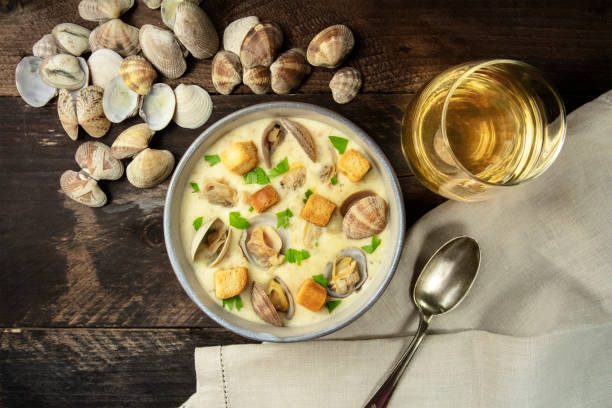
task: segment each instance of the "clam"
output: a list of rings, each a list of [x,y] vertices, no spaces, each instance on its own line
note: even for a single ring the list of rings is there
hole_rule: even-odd
[[[34,56],[42,58],[46,58],[57,54],[61,52],[52,34],[46,34],[39,40],[33,45],[32,51]]]
[[[264,161],[265,165],[271,168],[271,157],[274,151],[278,146],[283,141],[286,134],[286,130],[278,121],[274,120],[264,129],[261,140],[261,148]]]
[[[219,47],[219,40],[216,29],[208,16],[199,6],[188,1],[182,1],[176,8],[174,30],[176,36],[182,44],[195,58],[200,59],[208,58],[214,55]]]
[[[245,36],[240,49],[240,59],[244,68],[251,68],[257,66],[262,66],[269,67],[274,60],[283,42],[283,35],[278,25],[271,23],[258,23],[249,30]]]
[[[92,178],[98,180],[117,180],[124,174],[124,168],[123,163],[112,156],[110,147],[100,142],[88,141],[80,145],[75,154],[75,159],[78,165]]]
[[[51,99],[57,95],[57,89],[44,82],[39,75],[39,68],[43,61],[40,57],[29,56],[23,58],[18,64],[16,68],[15,75],[16,86],[19,93],[23,100],[29,105],[33,107],[41,107],[47,104]]]
[[[163,0],[161,3],[161,14],[162,20],[169,28],[174,29],[174,27],[176,16],[176,11],[179,4],[183,2],[188,2],[198,5],[202,0]]]
[[[274,92],[278,94],[287,94],[294,91],[300,86],[306,76],[310,74],[311,68],[306,59],[304,51],[298,48],[293,48],[280,55],[270,67],[271,77],[271,87]]]
[[[48,85],[58,89],[63,88],[69,90],[73,90],[80,89],[86,82],[86,74],[82,68],[80,63],[76,56],[66,54],[57,54],[43,60],[39,68],[39,74],[42,80]]]
[[[187,66],[184,57],[183,52],[176,37],[170,31],[162,29],[152,25],[146,24],[141,27],[139,38],[140,44],[144,55],[162,75],[170,79],[175,79],[180,77],[185,71]]]
[[[303,186],[306,180],[306,169],[301,165],[290,168],[285,174],[283,174],[280,184],[283,189],[291,191],[294,191]]]
[[[92,84],[99,86],[105,89],[111,81],[120,75],[120,68],[123,58],[115,51],[108,49],[99,49],[91,54],[87,61],[89,68]]]
[[[232,230],[218,217],[203,225],[198,229],[192,241],[191,252],[191,258],[193,262],[197,258],[204,259],[208,267],[213,267],[220,263],[226,254],[230,246],[232,235]]]
[[[70,91],[70,93],[73,97],[75,100],[77,97],[79,92],[83,89],[89,85],[89,81],[90,75],[89,68],[87,62],[84,58],[80,57],[77,57],[77,59],[81,68],[85,75],[85,79],[84,83],[80,88],[73,90]]]
[[[104,91],[100,86],[92,85],[83,89],[78,93],[76,107],[78,122],[89,135],[96,138],[104,136],[110,128],[111,124],[105,115],[103,108],[103,99]]]
[[[287,132],[293,136],[304,151],[310,159],[314,162],[317,160],[316,147],[313,139],[309,131],[301,124],[297,122],[290,120],[286,118],[280,118],[279,123],[285,128]]]
[[[175,160],[171,152],[164,150],[158,150],[147,148],[137,154],[127,168],[126,172],[128,181],[137,188],[148,188],[153,187],[163,182],[171,173],[173,169]]]
[[[354,239],[366,238],[379,233],[386,228],[388,204],[384,199],[375,193],[370,191],[359,191],[346,198],[340,207],[340,211],[343,217],[342,225],[344,234],[349,238]]]
[[[244,69],[243,74],[243,83],[247,86],[256,94],[263,94],[267,93],[270,89],[270,72],[268,68],[263,66],[256,66],[256,67]]]
[[[338,103],[343,104],[350,102],[357,95],[362,84],[361,74],[357,69],[350,67],[346,67],[337,71],[333,76],[329,84],[334,101]]]
[[[120,75],[118,76],[110,82],[104,91],[103,100],[103,107],[104,113],[109,120],[114,123],[119,123],[128,118],[134,116],[138,112],[139,100],[140,98],[138,94],[130,89],[124,82]]]
[[[242,68],[239,57],[235,54],[229,51],[219,51],[212,60],[212,70],[211,74],[214,87],[220,93],[226,95],[230,94],[234,88],[242,82]]]
[[[176,101],[176,107],[173,119],[176,124],[180,127],[194,129],[203,125],[209,118],[213,109],[212,99],[206,90],[196,85],[189,85],[179,84],[174,90]]]
[[[76,102],[72,95],[65,89],[60,89],[57,105],[58,116],[61,123],[68,136],[73,140],[76,140],[78,136],[78,122],[76,106]]]
[[[131,8],[134,4],[134,0],[81,0],[78,7],[79,14],[84,20],[100,22],[103,22],[108,20],[117,18]]]
[[[283,263],[284,259],[283,255],[285,250],[289,248],[289,236],[287,230],[284,229],[280,230],[275,228],[276,224],[276,216],[269,214],[262,214],[249,219],[250,227],[245,230],[241,236],[239,244],[245,256],[250,263],[262,268],[269,268]]]
[[[356,290],[360,289],[367,279],[367,262],[365,253],[359,248],[346,248],[339,253],[332,262],[329,262],[324,273],[328,280],[327,292],[330,297],[339,298],[345,298]]]
[[[253,309],[258,316],[264,321],[275,326],[284,326],[278,312],[284,312],[287,320],[293,317],[295,309],[294,299],[287,285],[278,277],[274,277],[269,283],[266,290],[258,283],[254,281],[251,292],[251,300]]]
[[[146,6],[152,9],[155,9],[160,8],[162,1],[163,0],[143,0]]]
[[[147,124],[141,123],[128,128],[118,135],[111,147],[111,153],[114,158],[121,159],[133,156],[148,147],[148,145],[155,132],[148,127]]]
[[[308,62],[314,66],[320,66],[328,68],[336,68],[341,64],[351,51],[354,45],[354,37],[350,29],[344,25],[333,25],[319,32],[310,42],[306,53]]]
[[[54,27],[52,34],[59,48],[72,55],[79,56],[84,52],[89,51],[89,42],[90,30],[76,24],[68,23],[63,23]]]
[[[118,19],[111,19],[93,30],[89,38],[90,48],[92,52],[105,48],[115,51],[123,57],[136,54],[140,51],[139,38],[139,29],[125,23]]]
[[[226,182],[220,179],[220,180],[206,182],[202,188],[202,195],[212,204],[220,205],[226,207],[232,207],[236,205],[238,201],[237,191]]]
[[[120,75],[127,86],[133,91],[141,95],[145,95],[149,93],[157,76],[157,73],[151,64],[144,57],[137,55],[133,55],[125,58],[120,65]]]
[[[259,23],[259,18],[255,16],[248,16],[235,20],[226,27],[223,34],[223,48],[228,51],[232,52],[239,56],[242,43],[246,35],[250,29]]]
[[[157,83],[152,87],[150,92],[143,97],[139,112],[140,116],[147,124],[151,129],[157,131],[165,128],[173,118],[175,112],[176,102],[175,94],[169,85],[162,83]]]
[[[82,204],[92,207],[99,207],[104,206],[107,202],[107,198],[105,194],[98,185],[97,181],[93,179],[83,172],[76,172],[72,170],[67,170],[60,176],[60,184],[61,188],[68,197]]]

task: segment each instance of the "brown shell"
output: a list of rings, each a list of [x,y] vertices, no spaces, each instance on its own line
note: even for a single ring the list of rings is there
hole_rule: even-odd
[[[264,130],[261,141],[261,148],[264,161],[267,167],[271,168],[271,156],[276,148],[282,143],[286,134],[286,130],[277,120],[273,120]]]
[[[120,74],[125,84],[133,91],[141,95],[145,95],[149,93],[154,82],[157,77],[157,73],[151,63],[141,56],[137,55],[133,55],[125,58],[121,63],[120,68]]]
[[[89,43],[91,51],[93,52],[99,49],[106,48],[115,51],[119,54],[124,57],[137,54],[140,50],[139,39],[139,29],[125,23],[118,19],[113,19],[106,22],[93,30],[89,38]]]
[[[376,194],[368,194],[364,197],[353,201],[346,211],[344,216],[342,225],[344,234],[351,239],[357,239],[366,238],[379,233],[387,226],[387,216],[388,204],[383,198]]]
[[[242,82],[242,68],[239,57],[235,54],[229,51],[225,51],[221,50],[216,54],[212,61],[212,81],[215,88],[219,93],[226,95],[230,94],[234,88]]]
[[[81,0],[78,7],[79,14],[84,20],[100,22],[104,22],[110,19],[117,18],[131,8],[134,4],[134,0]]]
[[[329,84],[334,101],[338,103],[343,104],[350,102],[357,95],[362,84],[361,74],[357,69],[350,67],[346,67],[337,71],[332,78]]]
[[[263,288],[258,283],[254,282],[251,291],[251,300],[253,309],[258,316],[264,321],[275,326],[281,327],[283,324],[273,304]]]
[[[176,9],[174,28],[174,32],[176,36],[190,53],[197,59],[209,58],[215,54],[219,47],[219,40],[216,29],[207,14],[196,4],[186,1],[179,3]]]
[[[278,94],[287,94],[296,90],[301,84],[306,76],[311,73],[311,67],[307,61],[303,50],[298,48],[293,48],[280,55],[270,67],[271,77],[271,87],[274,92]]]
[[[76,102],[72,95],[65,89],[60,89],[57,105],[59,119],[63,127],[67,134],[72,140],[76,140],[78,136],[78,123],[76,106]]]
[[[269,67],[273,62],[281,47],[283,42],[283,35],[278,25],[271,23],[259,23],[252,27],[246,35],[242,43],[240,51],[240,59],[243,67],[250,68],[257,66]]]
[[[111,123],[105,116],[102,103],[104,91],[101,87],[94,85],[90,85],[80,91],[77,97],[77,101],[76,106],[78,122],[89,135],[96,138],[104,136],[110,128]]]
[[[354,37],[350,29],[346,25],[332,25],[318,33],[311,41],[307,49],[307,59],[310,64],[314,66],[320,66],[328,68],[335,68],[339,66],[350,53],[354,45]]]
[[[148,188],[153,187],[163,182],[171,173],[174,167],[174,157],[171,152],[164,150],[158,150],[147,148],[136,155],[132,161],[127,167],[126,173],[129,182],[136,187],[141,188]]]
[[[80,145],[75,154],[75,159],[77,163],[88,175],[97,180],[117,180],[124,174],[124,168],[123,164],[112,156],[110,147],[102,143],[93,141],[89,141]]]
[[[121,159],[133,156],[148,147],[148,145],[155,132],[148,127],[144,122],[139,124],[135,125],[128,128],[118,135],[111,147],[111,153],[114,158]]]
[[[267,93],[270,89],[270,72],[268,68],[264,66],[256,66],[256,67],[244,69],[243,74],[243,83],[247,86],[256,94],[263,94]]]
[[[98,185],[97,181],[91,178],[87,175],[81,172],[76,172],[72,170],[67,170],[60,176],[60,184],[61,188],[68,197],[82,204],[92,207],[101,207],[107,203],[107,198],[105,194]]]
[[[317,162],[316,144],[315,146],[314,140],[308,129],[301,124],[285,118],[280,118],[279,122],[286,130],[289,133],[295,138],[304,151],[313,162]]]
[[[144,24],[140,30],[139,39],[142,51],[145,56],[161,74],[170,79],[176,79],[183,75],[187,67],[181,47],[178,41],[172,32],[149,24]]]
[[[59,47],[55,40],[54,36],[51,34],[46,34],[39,40],[35,43],[32,49],[33,55],[44,59],[45,58],[55,55],[61,52]]]

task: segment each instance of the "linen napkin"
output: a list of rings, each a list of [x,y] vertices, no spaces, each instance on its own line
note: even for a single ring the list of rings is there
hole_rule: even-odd
[[[346,328],[319,341],[293,344],[269,344],[198,348],[195,352],[197,391],[183,406],[190,407],[361,407],[376,384],[382,378],[416,329],[417,315],[410,294],[411,283],[431,254],[448,239],[467,233],[479,242],[482,254],[481,269],[470,294],[456,310],[433,319],[430,331],[397,387],[389,407],[593,407],[612,406],[612,90],[569,115],[567,141],[556,163],[543,175],[487,202],[477,203],[446,202],[421,218],[408,233],[399,267],[388,289],[370,311]]]

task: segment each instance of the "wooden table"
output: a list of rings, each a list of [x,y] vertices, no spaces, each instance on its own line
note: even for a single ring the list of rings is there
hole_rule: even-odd
[[[33,43],[59,23],[74,22],[92,28],[96,25],[79,19],[76,0],[64,1],[0,0],[0,298],[0,406],[177,406],[196,389],[192,355],[195,347],[248,342],[215,324],[190,301],[177,282],[168,261],[163,243],[162,212],[167,183],[149,190],[137,190],[125,180],[101,183],[111,202],[101,209],[86,208],[66,198],[59,190],[59,176],[65,169],[78,169],[72,156],[80,141],[90,139],[81,133],[79,142],[72,142],[64,133],[57,118],[55,102],[35,110],[19,99],[14,83],[14,69],[20,58],[30,54]],[[348,106],[333,103],[327,86],[332,72],[317,68],[295,96],[254,96],[243,85],[232,96],[213,95],[214,111],[210,121],[200,130],[184,130],[172,124],[153,138],[153,147],[170,149],[178,159],[203,128],[233,111],[259,102],[285,100],[308,102],[328,107],[351,119],[375,138],[393,163],[402,183],[409,224],[444,200],[423,188],[410,173],[399,150],[399,130],[403,111],[413,92],[436,73],[454,64],[468,60],[496,57],[517,58],[533,64],[548,73],[560,90],[570,110],[612,87],[612,5],[604,0],[543,2],[531,0],[506,2],[460,1],[270,1],[208,0],[203,5],[220,31],[237,17],[252,15],[280,24],[286,37],[285,45],[305,47],[314,34],[330,24],[345,23],[353,29],[358,43],[348,63],[359,68],[364,75],[363,93]],[[210,78],[210,61],[189,60],[187,75],[172,83],[198,83],[214,94]],[[136,27],[146,23],[162,25],[158,11],[150,10],[140,2],[124,18]],[[113,127],[101,141],[110,144],[119,132],[138,121],[134,119]]]

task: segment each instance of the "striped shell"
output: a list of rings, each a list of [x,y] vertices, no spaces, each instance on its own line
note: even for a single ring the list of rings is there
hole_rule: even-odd
[[[148,127],[144,122],[139,124],[135,125],[128,128],[118,135],[111,147],[111,153],[114,158],[121,159],[133,156],[148,147],[148,145],[155,132]]]
[[[256,67],[244,69],[243,74],[243,83],[247,86],[256,94],[263,94],[267,93],[270,89],[270,84],[271,80],[270,75],[270,71],[267,67],[261,66],[256,66]]]
[[[230,94],[234,88],[242,82],[242,68],[239,57],[235,54],[229,51],[225,51],[221,50],[216,54],[212,61],[212,81],[215,88],[219,93],[226,95]]]
[[[91,141],[87,141],[79,146],[75,154],[75,159],[77,163],[88,175],[97,180],[117,180],[124,174],[124,168],[122,162],[118,160],[111,155],[111,149],[103,143]]]
[[[170,31],[162,29],[152,25],[146,24],[141,27],[139,38],[143,53],[146,57],[161,74],[170,79],[176,79],[183,75],[187,67],[181,47],[177,39]]]
[[[388,204],[383,198],[374,193],[369,193],[364,197],[353,201],[347,206],[343,205],[342,207],[347,207],[343,219],[342,225],[344,234],[351,239],[357,239],[366,238],[379,233],[386,228]],[[350,195],[347,200],[351,199]]]
[[[356,69],[351,67],[346,67],[337,71],[332,78],[329,84],[334,101],[340,104],[344,104],[350,102],[357,95],[362,84],[362,80],[360,72]]]
[[[72,170],[67,170],[60,176],[60,184],[61,188],[68,197],[82,204],[92,207],[103,207],[107,202],[107,198],[105,193],[99,188],[97,181],[91,178],[86,174],[82,172],[76,172]]]
[[[131,8],[134,4],[134,0],[82,0],[79,4],[78,8],[79,14],[84,20],[100,22],[104,22],[111,19],[117,18]]]
[[[254,16],[248,16],[235,20],[226,27],[223,34],[223,46],[224,50],[232,52],[237,55],[239,55],[241,46],[244,39],[249,30],[260,22],[258,17]]]
[[[333,25],[323,30],[312,39],[307,49],[307,59],[310,64],[314,66],[320,66],[328,68],[336,68],[341,64],[351,51],[354,45],[354,37],[350,29],[344,25]]]
[[[76,107],[78,122],[89,135],[96,138],[104,136],[109,130],[111,125],[110,121],[106,118],[103,108],[103,97],[104,91],[100,86],[92,85],[81,90],[77,97]]]
[[[143,57],[138,55],[134,55],[125,58],[121,63],[120,68],[120,74],[125,84],[133,91],[141,95],[145,95],[149,93],[157,76],[157,73],[149,61],[148,61]]]
[[[296,90],[301,84],[306,76],[310,74],[311,68],[306,59],[304,51],[298,48],[293,48],[280,55],[270,67],[271,79],[271,87],[274,92],[278,94],[287,94]]]
[[[173,120],[179,127],[194,129],[203,125],[209,118],[212,112],[213,106],[212,99],[206,90],[196,85],[189,85],[179,84],[174,91],[176,99],[176,107]]]
[[[174,27],[174,32],[176,36],[187,50],[197,59],[202,59],[211,57],[215,54],[219,47],[219,40],[216,29],[207,14],[197,5],[187,1],[184,1],[177,6]]]
[[[46,34],[39,40],[35,43],[32,49],[33,55],[42,58],[46,58],[57,54],[61,52],[52,34]]]
[[[278,25],[271,23],[258,23],[248,31],[242,43],[240,51],[240,59],[244,68],[251,68],[257,66],[269,67],[274,60],[283,43],[283,35]]]
[[[174,158],[171,152],[164,150],[158,150],[147,148],[136,155],[132,161],[127,167],[126,173],[129,182],[136,187],[141,188],[148,188],[153,187],[163,182],[171,173],[174,167]]]
[[[162,0],[160,6],[161,4],[161,14],[162,20],[166,26],[173,30],[176,18],[176,12],[178,5],[184,2],[188,2],[198,5],[202,0]]]
[[[106,22],[93,30],[89,38],[90,49],[93,52],[103,48],[111,49],[124,57],[137,54],[140,50],[139,39],[139,29],[125,23],[118,19],[113,19]]]
[[[72,95],[65,89],[60,89],[57,105],[58,115],[60,122],[70,139],[76,140],[78,136],[78,122],[76,106],[76,102]]]

